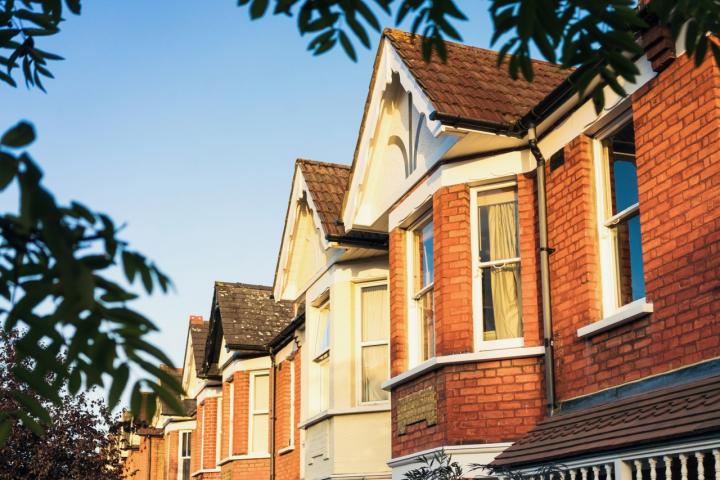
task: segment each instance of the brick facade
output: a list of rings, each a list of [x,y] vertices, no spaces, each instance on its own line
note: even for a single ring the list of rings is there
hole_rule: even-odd
[[[551,257],[553,316],[556,341],[558,398],[562,401],[720,356],[720,259],[718,255],[720,240],[720,74],[710,58],[698,70],[684,55],[633,95],[632,105],[635,134],[646,297],[654,306],[653,314],[586,339],[577,338],[576,330],[602,318],[595,196],[590,139],[581,136],[565,147],[565,165],[548,175],[548,193],[550,245],[557,250]]]
[[[136,449],[130,450],[129,455],[125,462],[125,471],[128,478],[144,479],[149,478],[153,480],[166,480],[166,463],[165,465],[166,454],[164,440],[161,435],[141,435],[139,444]]]
[[[301,356],[299,350],[292,360],[286,359],[278,364],[276,378],[277,392],[276,396],[275,431],[276,438],[275,457],[276,480],[296,480],[300,478],[301,447],[300,430],[298,426],[301,410]],[[294,389],[294,395],[290,395],[291,384]],[[291,410],[291,400],[295,401]]]

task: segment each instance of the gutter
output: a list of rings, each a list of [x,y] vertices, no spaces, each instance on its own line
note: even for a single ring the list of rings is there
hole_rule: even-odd
[[[331,235],[329,234],[324,237],[329,242],[334,242],[340,245],[344,245],[360,247],[364,247],[383,250],[388,250],[388,234],[375,234],[382,237],[381,239],[375,240],[354,237],[346,235]]]
[[[547,404],[549,415],[553,415],[556,409],[554,362],[554,349],[552,319],[550,289],[549,256],[553,251],[548,245],[546,183],[546,161],[538,146],[536,129],[534,125],[530,125],[528,132],[528,147],[537,162],[536,174],[537,184],[538,221],[539,229],[539,247],[541,282],[541,290],[543,330],[545,353],[545,380]]]
[[[523,138],[525,132],[516,124],[505,124],[468,118],[435,111],[429,114],[428,118],[433,121],[438,121],[444,125],[455,127],[464,127],[472,129],[478,129],[492,133],[504,135],[519,138]]]

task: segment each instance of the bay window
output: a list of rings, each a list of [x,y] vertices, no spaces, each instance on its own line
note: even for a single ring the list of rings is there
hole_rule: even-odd
[[[268,453],[269,423],[269,374],[265,371],[259,372],[251,372],[250,378],[249,425],[249,454],[261,454]]]
[[[380,283],[361,285],[359,289],[359,324],[360,330],[359,334],[360,390],[360,403],[384,401],[388,400],[388,393],[382,389],[382,383],[389,378],[389,305],[387,284]]]
[[[472,216],[475,272],[473,289],[474,299],[475,323],[474,327],[476,348],[488,348],[521,346],[523,336],[520,296],[520,270],[518,205],[516,188],[513,183],[476,188],[472,191],[473,207]]]
[[[417,227],[413,228],[410,233],[411,260],[411,291],[413,307],[414,338],[410,339],[416,344],[412,347],[417,349],[416,357],[419,363],[435,356],[435,329],[434,306],[434,239],[433,224],[431,215],[419,223]]]
[[[317,319],[313,355],[313,359],[315,366],[318,389],[312,395],[317,395],[313,402],[315,406],[314,411],[316,413],[324,411],[329,408],[330,379],[330,363],[329,359],[330,353],[331,321],[330,300],[328,299],[317,308]]]

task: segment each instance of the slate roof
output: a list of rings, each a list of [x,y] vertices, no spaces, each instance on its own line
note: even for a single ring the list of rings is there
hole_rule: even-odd
[[[205,321],[200,322],[191,322],[189,327],[192,341],[193,355],[195,364],[196,372],[199,375],[201,371],[202,373],[207,339],[209,334],[209,322]]]
[[[276,302],[272,297],[272,287],[237,283],[223,282],[217,281],[215,285],[215,302],[219,308],[223,334],[227,345],[232,348],[252,347],[263,348],[292,321],[293,317],[292,303],[286,301]]]
[[[545,463],[568,458],[637,446],[720,431],[720,375],[703,380],[632,396],[605,404],[547,418],[496,458],[492,465],[501,466],[515,466]]]
[[[507,64],[497,67],[497,52],[452,42],[446,42],[447,62],[443,63],[435,55],[432,62],[427,62],[422,58],[422,36],[394,29],[385,29],[384,35],[396,50],[436,109],[439,114],[492,123],[509,127],[517,122],[559,85],[571,72],[549,62],[533,61],[534,81],[514,80],[509,76]]]

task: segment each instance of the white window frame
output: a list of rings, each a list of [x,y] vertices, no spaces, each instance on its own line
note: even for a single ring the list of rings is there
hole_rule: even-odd
[[[185,434],[189,435],[190,448],[191,447],[192,443],[192,430],[180,430],[178,437],[178,461],[177,476],[177,480],[182,480],[184,472],[183,461],[185,459],[191,459],[192,455],[192,447],[190,450],[190,456],[186,457],[183,456],[183,438]],[[189,478],[191,478],[191,471],[188,471]],[[191,465],[187,468],[191,469]]]
[[[521,257],[516,257],[499,261],[481,262],[479,252],[479,238],[478,197],[481,192],[510,188],[515,188],[517,196],[517,181],[508,181],[474,187],[470,189],[470,205],[472,264],[473,325],[473,333],[474,351],[481,351],[524,347],[524,337],[494,340],[484,340],[482,283],[481,268],[496,267],[509,264],[516,264],[521,265]],[[523,322],[521,298],[518,298],[520,321]]]
[[[234,425],[234,408],[235,386],[234,378],[233,380],[229,382],[228,395],[229,396],[228,401],[229,410],[228,421],[228,455],[230,458],[233,454],[233,447]]]
[[[220,463],[221,455],[222,423],[222,397],[218,396],[216,399],[216,450],[216,465]]]
[[[632,113],[630,109],[623,113],[608,126],[593,137],[593,164],[595,179],[595,195],[597,216],[597,227],[599,246],[599,262],[601,281],[601,292],[602,314],[603,318],[608,318],[623,311],[631,304],[646,305],[646,297],[644,297],[624,305],[620,305],[619,283],[616,270],[617,260],[617,254],[615,246],[613,227],[622,220],[639,211],[639,202],[610,217],[606,216],[611,210],[611,204],[609,178],[609,161],[604,143],[610,137],[632,121]]]
[[[436,356],[435,346],[434,351],[435,355],[423,360],[422,357],[420,341],[422,332],[422,327],[420,324],[420,317],[417,304],[418,298],[431,289],[434,291],[434,281],[417,292],[414,291],[415,266],[415,236],[418,230],[425,226],[429,222],[434,222],[433,213],[431,209],[406,229],[406,277],[407,319],[408,323],[407,327],[408,367],[412,368]],[[433,236],[433,249],[436,240]]]
[[[316,308],[316,343],[319,335],[325,335],[324,331],[320,332],[320,323],[321,313],[323,310],[327,310],[327,324],[325,328],[329,330],[328,337],[328,344],[326,348],[319,352],[313,350],[313,361],[317,363],[322,363],[330,354],[332,342],[332,311],[329,297],[323,300]],[[314,343],[313,348],[314,349],[318,346]]]
[[[357,348],[355,357],[355,367],[356,373],[355,377],[356,393],[356,400],[358,405],[384,405],[389,403],[389,395],[387,400],[371,401],[362,401],[362,353],[364,347],[368,347],[386,345],[388,348],[388,361],[387,378],[386,380],[390,378],[390,341],[389,337],[384,341],[380,340],[374,341],[362,341],[362,289],[377,286],[385,286],[388,293],[388,301],[386,306],[389,312],[389,285],[386,279],[362,282],[355,284],[355,294],[356,298],[355,305],[355,332],[357,340]],[[388,325],[388,333],[390,333],[390,325]]]
[[[250,372],[249,379],[250,383],[249,388],[249,399],[248,422],[248,455],[265,454],[269,454],[269,445],[265,446],[265,451],[257,451],[253,450],[253,427],[254,423],[253,420],[255,415],[259,415],[266,414],[268,417],[268,425],[270,425],[270,413],[269,408],[264,410],[255,410],[254,402],[255,394],[255,378],[261,376],[268,376],[269,381],[269,370],[259,370]]]

